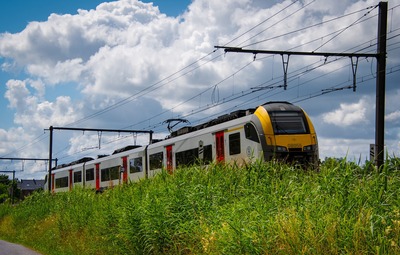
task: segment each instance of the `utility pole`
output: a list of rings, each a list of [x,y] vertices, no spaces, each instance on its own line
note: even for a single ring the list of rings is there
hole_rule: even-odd
[[[379,5],[378,37],[377,42],[377,66],[376,89],[376,116],[375,143],[376,147],[375,154],[375,162],[379,172],[384,161],[384,137],[385,95],[386,73],[386,54],[387,26],[387,20],[388,2],[380,2]]]
[[[358,62],[357,60],[354,64],[353,58],[366,57],[373,57],[377,59],[376,97],[376,118],[375,141],[375,163],[379,172],[384,160],[384,125],[385,103],[385,99],[386,51],[387,25],[387,18],[388,2],[379,2],[378,41],[378,48],[376,54],[360,53],[346,53],[324,52],[307,52],[285,51],[261,50],[244,49],[236,47],[215,46],[215,48],[222,48],[225,52],[229,52],[259,54],[274,54],[281,55],[282,57],[284,76],[284,90],[287,86],[287,74],[289,58],[292,55],[315,56],[324,56],[325,58],[334,56],[347,57],[351,58],[351,64],[353,71],[353,91],[356,91],[356,74]],[[284,56],[287,55],[287,60],[285,61]]]
[[[85,128],[76,128],[60,127],[56,127],[50,126],[48,130],[50,131],[49,144],[49,155],[48,182],[48,189],[50,193],[51,191],[52,179],[52,163],[51,165],[52,160],[53,130],[61,130],[82,131],[88,131],[107,132],[128,133],[148,133],[149,135],[149,142],[151,145],[152,141],[152,137],[153,131],[149,130],[150,131],[140,130],[127,130],[109,129],[105,129]]]

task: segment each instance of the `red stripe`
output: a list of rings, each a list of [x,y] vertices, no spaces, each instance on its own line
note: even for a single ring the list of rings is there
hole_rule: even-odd
[[[100,163],[96,163],[95,165],[96,169],[96,190],[100,190],[100,175],[99,177],[100,169]]]
[[[127,183],[128,181],[128,171],[127,156],[123,156],[125,157],[122,157],[123,167],[123,183]]]

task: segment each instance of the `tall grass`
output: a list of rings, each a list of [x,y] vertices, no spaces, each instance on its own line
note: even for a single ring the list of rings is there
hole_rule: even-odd
[[[307,171],[294,166],[271,162],[267,163],[258,162],[241,166],[216,164],[206,168],[199,166],[177,170],[173,175],[163,172],[154,178],[113,188],[97,195],[91,190],[75,189],[71,192],[51,195],[44,193],[35,194],[15,207],[4,205],[0,207],[0,237],[28,245],[46,254],[344,254],[400,254],[400,187],[399,162],[396,158],[387,162],[382,171],[376,171],[368,165],[361,167],[345,161],[327,160],[322,164],[319,172]]]

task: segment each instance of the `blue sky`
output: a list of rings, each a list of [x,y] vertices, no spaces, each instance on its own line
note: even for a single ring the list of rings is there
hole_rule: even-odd
[[[46,21],[51,13],[66,14],[75,14],[78,9],[95,9],[100,4],[104,2],[110,2],[112,1],[96,0],[89,0],[85,1],[73,0],[64,1],[44,0],[37,1],[21,0],[14,0],[12,1],[2,1],[0,4],[1,9],[0,24],[0,31],[14,33],[19,32],[24,29],[29,22],[34,21]],[[160,11],[170,16],[176,16],[184,12],[191,1],[187,0],[172,1],[168,0],[159,0],[157,1],[142,1],[145,2],[152,2],[159,7]]]
[[[289,1],[235,0],[154,1],[153,5],[134,0],[108,1],[17,1],[0,2],[0,109],[2,113],[0,128],[0,157],[48,157],[48,133],[43,131],[51,125],[71,127],[153,129],[161,139],[167,135],[167,129],[160,123],[169,118],[185,117],[193,124],[238,109],[251,108],[268,101],[288,101],[302,106],[313,120],[318,134],[321,158],[338,157],[363,162],[369,158],[369,145],[375,141],[375,79],[376,59],[360,59],[357,74],[357,92],[345,88],[353,84],[350,59],[291,56],[288,70],[288,90],[279,87],[283,81],[281,56],[258,55],[254,61],[251,55],[230,53],[224,54],[222,50],[214,51],[214,45],[239,46],[254,49],[345,52],[349,51],[376,52],[377,0],[348,0],[337,2],[326,0]],[[400,155],[400,90],[398,86],[400,79],[400,0],[389,2],[388,47],[386,97],[385,147],[389,155]],[[96,156],[133,143],[146,143],[147,136],[102,135],[101,148],[97,148],[99,138],[96,133],[56,132],[54,155],[60,163],[67,163],[84,156]],[[25,163],[19,178],[42,178],[46,167],[42,163]],[[0,169],[22,169],[22,163],[2,162]],[[259,91],[253,87],[265,87]]]
[[[80,1],[78,0],[65,1],[43,0],[38,1],[20,0],[15,0],[11,1],[4,1],[0,2],[0,33],[17,33],[22,31],[27,26],[29,22],[36,21],[46,21],[51,13],[63,14],[76,14],[78,9],[87,9],[85,10],[95,9],[99,4],[113,1],[97,0]],[[160,0],[156,1],[144,1],[142,2],[152,3],[159,8],[161,12],[171,16],[177,16],[185,11],[191,1],[187,0],[173,1]],[[0,101],[0,106],[3,110],[2,112],[3,120],[9,120],[7,121],[2,121],[2,128],[8,128],[12,127],[12,121],[13,111],[7,108],[8,102],[2,97]],[[0,71],[0,84],[5,84],[7,80],[17,77],[24,77],[24,74],[20,72],[14,73],[4,72]],[[5,92],[4,86],[0,86],[0,92],[3,96]]]

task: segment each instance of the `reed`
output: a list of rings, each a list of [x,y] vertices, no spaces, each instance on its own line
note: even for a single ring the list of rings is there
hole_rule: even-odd
[[[377,171],[368,163],[363,166],[344,160],[326,159],[318,172],[304,170],[294,165],[287,165],[275,162],[255,162],[251,164],[216,164],[208,166],[194,166],[177,170],[171,175],[164,171],[154,178],[115,187],[97,195],[91,190],[77,188],[71,192],[56,194],[37,193],[16,206],[0,205],[0,238],[30,246],[44,254],[344,254],[400,254],[400,248],[400,161],[396,158],[387,159],[382,171]]]

